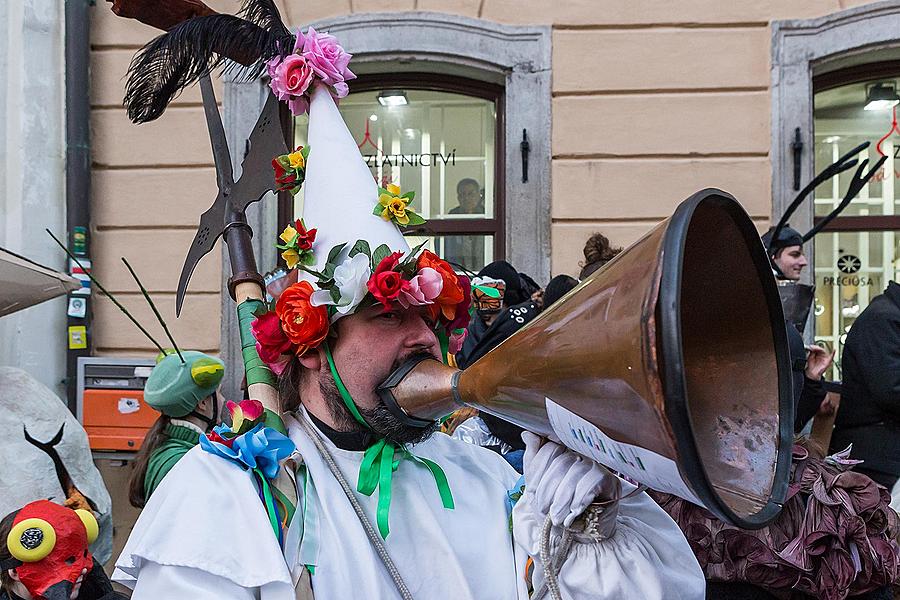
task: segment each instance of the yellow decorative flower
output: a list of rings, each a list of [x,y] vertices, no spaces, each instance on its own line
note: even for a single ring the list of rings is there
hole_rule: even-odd
[[[407,214],[407,203],[405,199],[396,197],[388,197],[389,199],[383,210],[381,215],[384,220],[389,221],[393,218],[398,224],[405,225],[409,223],[409,218]]]
[[[300,260],[300,256],[297,250],[293,249],[289,249],[284,251],[281,255],[289,269],[294,269]]]
[[[413,210],[407,208],[408,200],[399,196],[401,191],[400,187],[394,184],[389,184],[385,187],[389,194],[381,194],[379,197],[379,203],[383,208],[381,216],[386,222],[395,219],[398,224],[405,225],[409,223],[409,218],[407,214],[407,210]]]
[[[408,205],[414,200],[415,192],[409,192],[401,195],[401,187],[395,184],[389,184],[384,188],[379,188],[380,192],[378,202],[373,209],[373,214],[379,216],[386,221],[392,221],[401,226],[418,225],[426,222]]]
[[[297,230],[291,225],[287,225],[279,237],[285,244],[289,244],[293,241],[297,234]]]
[[[298,151],[288,154],[288,158],[290,167],[296,169],[301,168],[305,168],[305,160],[303,156],[301,151]]]

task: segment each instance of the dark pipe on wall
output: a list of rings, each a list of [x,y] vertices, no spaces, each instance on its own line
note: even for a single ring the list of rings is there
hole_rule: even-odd
[[[66,149],[66,225],[68,246],[77,254],[90,258],[90,195],[91,177],[89,72],[90,64],[90,10],[94,0],[66,0],[65,4],[65,95]],[[66,384],[68,405],[74,414],[76,406],[76,374],[78,357],[90,355],[92,296],[86,296],[87,311],[84,318],[67,317],[68,328],[84,326],[86,330],[87,349],[67,349],[67,369]]]

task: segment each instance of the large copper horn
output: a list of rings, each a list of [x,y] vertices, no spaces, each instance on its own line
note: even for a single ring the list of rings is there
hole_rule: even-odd
[[[431,422],[465,403],[553,439],[655,489],[671,492],[702,505],[727,522],[743,528],[760,528],[779,513],[787,492],[793,418],[788,347],[782,306],[765,252],[752,221],[730,194],[707,188],[681,203],[674,214],[465,371],[457,371],[432,360],[406,364],[382,385],[378,393],[394,411],[412,425]]]

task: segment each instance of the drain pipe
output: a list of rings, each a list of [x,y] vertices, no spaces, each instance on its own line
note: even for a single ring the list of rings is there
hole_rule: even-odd
[[[68,247],[79,257],[90,258],[90,190],[91,178],[89,77],[90,55],[90,10],[94,0],[66,0],[65,5],[65,63],[66,183],[66,229]],[[85,317],[67,316],[67,371],[66,380],[67,402],[71,411],[76,414],[77,370],[77,357],[90,355],[91,342],[92,296],[80,296],[86,303]],[[84,340],[86,347],[80,348]]]

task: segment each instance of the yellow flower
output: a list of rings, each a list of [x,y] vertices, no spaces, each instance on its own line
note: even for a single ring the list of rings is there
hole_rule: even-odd
[[[297,250],[293,249],[285,250],[281,255],[290,270],[296,267],[300,260],[300,256]]]
[[[288,154],[288,158],[290,166],[295,169],[305,167],[305,160],[303,156],[302,157],[302,152],[298,150],[298,151]]]
[[[401,225],[405,225],[409,223],[409,218],[407,214],[407,210],[412,210],[407,208],[407,200],[399,197],[382,194],[379,199],[379,202],[384,208],[381,215],[384,220],[389,221],[393,218]]]
[[[287,225],[279,237],[285,244],[289,244],[293,241],[297,234],[297,230],[291,225]]]
[[[392,184],[388,184],[379,197],[378,204],[373,211],[374,214],[379,214],[377,211],[380,206],[381,210],[380,215],[385,221],[394,221],[400,225],[408,225],[410,222],[410,214],[415,215],[415,211],[408,206],[412,198],[412,194],[406,194],[410,197],[400,197],[401,189],[398,185]],[[419,218],[418,222],[425,222]]]

